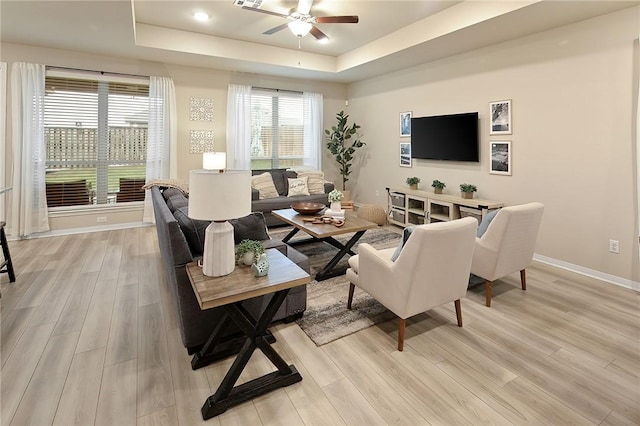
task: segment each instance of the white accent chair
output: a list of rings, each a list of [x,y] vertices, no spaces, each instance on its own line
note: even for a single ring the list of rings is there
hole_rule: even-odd
[[[350,283],[349,295],[347,308],[351,309],[354,289],[356,285],[368,293],[399,317],[398,342],[398,350],[403,351],[406,319],[410,317],[451,301],[455,302],[458,326],[462,327],[460,299],[466,295],[477,224],[475,219],[469,217],[459,220],[421,225],[414,230],[395,262],[390,261],[395,249],[377,250],[365,243],[358,245],[358,255],[349,258],[350,267],[345,274]]]
[[[537,202],[502,208],[491,222],[486,231],[480,238],[476,238],[476,242],[471,269],[471,273],[485,279],[486,306],[491,307],[492,287],[492,282],[513,272],[520,271],[521,284],[522,290],[526,290],[526,280],[525,269],[530,263],[533,257],[536,240],[544,208],[544,204]]]

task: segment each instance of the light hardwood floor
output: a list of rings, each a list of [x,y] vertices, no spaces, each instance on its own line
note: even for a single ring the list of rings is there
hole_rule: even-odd
[[[590,424],[625,425],[640,424],[640,301],[639,293],[534,262],[528,270],[528,291],[520,291],[517,273],[496,283],[492,308],[485,308],[483,291],[472,289],[462,303],[464,328],[457,328],[453,303],[409,319],[404,352],[396,352],[396,323],[390,321],[317,348],[295,323],[274,326],[277,350],[302,373],[303,381],[246,403],[204,423],[199,412],[203,401],[214,391],[232,361],[228,359],[194,372],[190,369],[190,358],[181,344],[173,306],[162,268],[154,227],[142,228],[10,242],[10,247],[18,277],[11,285],[5,273],[1,277],[1,425],[135,425],[256,425],[499,424]],[[255,354],[240,380],[244,382],[273,369],[262,353]]]

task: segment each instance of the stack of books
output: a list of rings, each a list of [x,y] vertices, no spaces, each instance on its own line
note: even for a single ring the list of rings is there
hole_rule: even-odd
[[[347,209],[352,210],[354,207],[354,201],[352,200],[348,201],[341,201],[341,206],[343,209]]]
[[[328,208],[324,211],[323,216],[328,216],[333,218],[337,218],[344,219],[345,217],[345,210],[343,209],[339,211],[335,211]]]

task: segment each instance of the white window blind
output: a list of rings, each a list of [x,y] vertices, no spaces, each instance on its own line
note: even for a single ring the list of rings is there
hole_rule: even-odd
[[[55,207],[114,203],[144,200],[144,192],[141,188],[145,180],[148,112],[149,108],[148,84],[126,83],[99,79],[59,77],[47,75],[45,82],[45,131],[47,204],[49,208]]]
[[[302,94],[286,92],[281,92],[253,89],[251,96],[251,169],[287,168],[302,165],[304,160],[304,127]]]

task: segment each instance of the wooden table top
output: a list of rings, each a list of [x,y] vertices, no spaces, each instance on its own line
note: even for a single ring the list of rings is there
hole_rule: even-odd
[[[202,268],[198,266],[196,262],[192,262],[186,265],[186,270],[201,309],[208,309],[224,305],[262,295],[273,293],[277,291],[306,284],[311,281],[311,276],[276,249],[268,249],[267,252],[270,264],[268,275],[263,277],[255,277],[250,266],[237,266],[231,274],[220,277],[213,277],[205,276],[202,272]]]
[[[302,215],[298,214],[294,209],[283,209],[281,210],[274,210],[270,213],[283,221],[317,238],[323,238],[366,230],[368,229],[377,228],[377,224],[365,220],[357,217],[356,213],[348,212],[345,213],[345,224],[339,228],[332,224],[314,224],[311,222],[306,222],[302,219],[313,217],[314,216]]]

